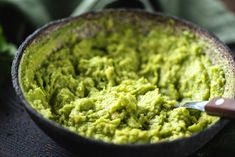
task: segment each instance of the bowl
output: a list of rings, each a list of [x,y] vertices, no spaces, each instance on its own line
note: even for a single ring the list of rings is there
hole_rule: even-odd
[[[96,23],[94,21],[104,20],[107,17],[112,19],[121,23],[126,23],[137,26],[143,34],[155,25],[172,25],[172,28],[176,30],[188,30],[194,33],[198,37],[210,45],[206,53],[210,58],[213,64],[220,64],[225,72],[225,78],[226,80],[224,96],[233,98],[235,94],[235,65],[234,58],[230,50],[217,37],[205,30],[187,21],[159,13],[151,13],[139,10],[128,9],[130,10],[121,9],[117,10],[107,10],[103,11],[86,13],[76,17],[71,17],[52,22],[37,30],[22,43],[18,50],[12,65],[12,79],[14,88],[20,100],[20,103],[24,106],[31,117],[38,126],[50,137],[59,144],[78,155],[86,154],[88,156],[93,154],[105,156],[156,156],[163,157],[177,156],[181,157],[186,156],[196,151],[212,139],[229,121],[229,120],[222,118],[211,126],[189,137],[181,138],[171,141],[167,141],[150,144],[113,144],[87,138],[68,130],[51,120],[45,118],[30,105],[23,93],[19,80],[21,65],[24,63],[22,58],[27,58],[26,61],[33,66],[40,64],[41,60],[45,59],[48,53],[56,50],[70,42],[76,40],[70,38],[69,34],[74,34],[80,37],[91,37],[102,28]],[[43,52],[43,57],[37,57]],[[56,45],[55,47],[50,47],[51,44]],[[37,48],[37,51],[29,51]],[[32,58],[37,58],[36,60],[32,61]],[[33,73],[35,69],[31,71]]]

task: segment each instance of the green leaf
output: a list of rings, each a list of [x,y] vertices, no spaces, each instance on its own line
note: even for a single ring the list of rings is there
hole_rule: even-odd
[[[2,89],[4,89],[3,86],[5,83],[10,74],[10,70],[12,59],[16,51],[16,50],[15,46],[9,43],[7,43],[5,37],[3,35],[3,31],[1,25],[0,27],[0,75],[0,96],[1,98]]]
[[[0,28],[0,54],[6,53],[12,56],[15,54],[16,50],[15,46],[13,44],[7,43],[5,37],[3,35],[3,31],[1,25]]]
[[[108,9],[113,8],[111,9],[120,8],[124,8],[122,7],[129,8],[138,8],[138,9],[142,8],[153,13],[154,9],[150,2],[148,1],[135,0],[133,1],[129,0],[129,3],[124,0],[101,0],[103,1],[97,0],[87,0],[85,1],[81,1],[81,2],[76,8],[73,12],[71,16],[76,16],[89,11],[96,11],[104,9]]]
[[[73,12],[71,15],[72,16],[76,16],[89,11],[94,11],[103,9],[105,6],[106,5],[109,3],[115,1],[113,0],[101,0],[103,1],[95,0],[85,0],[81,2]]]
[[[56,3],[55,0],[40,0],[40,1],[46,9],[50,16],[52,20],[56,19],[63,18],[70,16],[74,9],[78,6],[80,6],[81,1],[82,2],[89,1],[91,0],[68,0],[70,1],[62,0],[56,0]]]
[[[223,42],[228,43],[234,43],[235,41],[235,15],[229,11],[225,7],[220,0],[173,0],[175,1],[167,0],[160,0],[163,10],[167,13],[186,19],[203,27],[216,34]]]
[[[47,22],[51,19],[49,14],[43,4],[40,0],[2,0],[0,1],[1,5],[10,5],[16,9],[20,10],[32,23],[35,27],[41,26],[43,24]]]

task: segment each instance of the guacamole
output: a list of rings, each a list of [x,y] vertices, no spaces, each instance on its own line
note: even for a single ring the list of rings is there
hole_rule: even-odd
[[[167,140],[173,140],[178,138],[187,137],[208,127],[219,119],[208,115],[206,113],[184,108],[175,108],[175,104],[182,104],[187,102],[207,100],[217,96],[222,96],[224,92],[225,78],[223,69],[219,66],[213,65],[209,58],[205,53],[209,47],[207,43],[198,38],[198,37],[188,30],[176,31],[171,26],[157,25],[142,33],[130,25],[125,26],[118,30],[114,30],[114,21],[108,19],[105,23],[98,23],[105,28],[95,33],[85,33],[78,38],[74,38],[68,39],[72,42],[62,44],[46,55],[37,54],[37,57],[24,56],[21,63],[20,82],[24,95],[30,104],[34,108],[45,117],[54,121],[66,128],[78,134],[89,138],[117,144],[138,143],[154,143]],[[26,50],[26,54],[35,54],[38,48]],[[53,45],[49,42],[43,44],[49,46]],[[39,51],[46,51],[46,48]]]

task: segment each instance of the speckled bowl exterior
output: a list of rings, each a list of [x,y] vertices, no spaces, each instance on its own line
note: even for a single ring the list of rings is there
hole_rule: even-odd
[[[87,138],[74,133],[57,124],[53,121],[46,119],[32,107],[25,98],[19,82],[19,70],[23,54],[29,45],[39,43],[44,37],[49,36],[50,38],[50,32],[57,30],[66,25],[82,20],[88,20],[99,19],[105,15],[109,15],[113,17],[117,20],[127,21],[144,29],[149,29],[146,23],[141,20],[142,19],[158,24],[167,24],[169,20],[175,22],[175,26],[173,27],[192,31],[196,35],[207,42],[211,45],[210,50],[207,52],[214,64],[218,62],[226,62],[223,67],[227,83],[225,89],[225,90],[229,92],[230,97],[234,97],[235,93],[235,65],[234,58],[231,52],[217,37],[205,30],[189,22],[170,16],[159,13],[151,13],[139,10],[130,10],[121,9],[117,10],[109,10],[97,12],[91,12],[75,17],[67,18],[50,23],[37,30],[24,41],[18,50],[12,65],[12,79],[14,88],[23,106],[24,106],[31,117],[35,122],[48,136],[61,145],[78,155],[86,154],[86,156],[96,155],[107,156],[136,156],[142,157],[146,156],[151,157],[155,156],[162,157],[181,157],[186,156],[194,152],[200,148],[213,138],[213,137],[230,121],[222,118],[212,126],[198,133],[193,134],[191,137],[183,138],[172,141],[168,141],[152,144],[126,144],[120,145],[108,143]],[[93,26],[89,31],[84,34],[89,35],[92,30]]]

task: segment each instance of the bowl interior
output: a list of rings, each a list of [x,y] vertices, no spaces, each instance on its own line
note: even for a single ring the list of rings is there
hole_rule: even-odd
[[[89,38],[93,36],[100,31],[120,31],[126,27],[131,27],[138,33],[147,34],[151,28],[157,25],[162,27],[169,26],[176,32],[181,32],[186,30],[194,33],[200,40],[205,41],[209,45],[206,54],[211,60],[214,65],[218,65],[222,67],[225,73],[225,77],[226,81],[225,88],[224,97],[234,97],[235,93],[235,66],[233,58],[228,48],[221,43],[218,39],[206,31],[199,28],[190,23],[172,17],[168,17],[160,14],[154,15],[142,12],[134,11],[130,11],[126,12],[122,11],[107,11],[105,12],[84,14],[84,15],[77,18],[72,18],[65,20],[61,20],[48,25],[43,28],[37,32],[33,36],[27,43],[24,48],[24,52],[21,58],[19,66],[19,80],[20,86],[23,90],[23,92],[29,89],[26,85],[21,83],[21,79],[24,79],[25,76],[30,76],[28,82],[32,81],[34,76],[33,73],[42,62],[42,61],[46,59],[48,55],[55,52],[59,49],[64,46],[70,46],[74,44],[80,40],[85,38]],[[26,65],[31,65],[30,70]],[[110,23],[110,19],[112,19],[113,23]],[[110,27],[110,30],[104,30]]]

